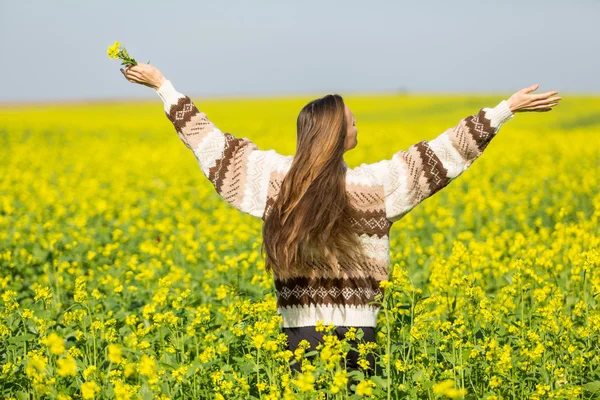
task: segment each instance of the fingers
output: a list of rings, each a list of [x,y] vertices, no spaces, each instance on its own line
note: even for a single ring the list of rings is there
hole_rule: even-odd
[[[126,71],[122,68],[120,68],[120,70],[123,75],[127,80],[131,81],[130,79],[127,75]]]
[[[543,99],[548,97],[554,95],[558,94],[558,91],[550,91],[552,92],[548,92],[539,94],[530,95],[535,99],[537,100],[539,99]]]
[[[535,109],[529,109],[523,110],[521,111],[530,112],[547,112],[552,110],[552,108],[550,107],[545,107],[541,108]]]
[[[144,81],[140,73],[134,72],[127,68],[124,71],[121,67],[121,72],[122,72],[126,79],[133,83],[141,83]]]
[[[536,90],[539,86],[539,84],[535,84],[521,90],[521,92],[526,93],[528,93]]]
[[[562,99],[559,97],[551,97],[553,98],[544,99],[540,99],[532,102],[531,105],[534,106],[543,105],[558,104],[558,101]]]
[[[129,76],[137,78],[141,78],[144,76],[140,73],[135,71],[130,70],[126,72],[127,76]]]
[[[150,68],[152,68],[154,67],[148,64],[138,62],[137,65],[133,66],[132,65],[128,65],[128,70],[134,72],[141,73],[148,72]]]
[[[544,105],[540,105],[532,107],[527,107],[529,108],[522,110],[525,111],[529,111],[529,112],[533,111],[538,112],[542,112],[551,111],[553,106],[557,105],[559,103],[557,102],[553,103]]]
[[[131,77],[129,77],[126,71],[127,70],[125,70],[121,68],[120,70],[124,76],[127,80],[133,83],[134,82]]]
[[[140,64],[139,62],[137,66],[128,65],[124,68],[119,69],[127,80],[131,82],[141,84],[149,87],[153,87],[157,86],[153,83],[157,80],[153,78],[152,72],[156,68],[147,64]]]
[[[537,100],[537,99],[541,99],[546,98],[550,96],[558,94],[558,91],[549,91],[551,92],[547,92],[538,94],[535,94],[529,95],[533,98]],[[528,87],[521,90],[521,92],[526,94],[536,90],[539,88],[539,84],[535,84],[533,85]]]
[[[134,66],[130,64],[129,63],[126,67],[127,72],[128,71],[135,72],[141,72],[141,67],[140,69],[139,64]]]

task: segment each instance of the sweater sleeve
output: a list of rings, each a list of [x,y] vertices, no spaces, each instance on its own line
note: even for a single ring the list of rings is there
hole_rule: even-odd
[[[432,140],[428,141],[424,140],[409,147],[409,149],[396,152],[390,159],[371,164],[368,173],[383,186],[385,199],[386,217],[392,223],[400,219],[414,207],[446,186],[470,167],[496,135],[503,124],[514,117],[506,101],[502,100],[495,108],[481,108],[476,114],[467,116]]]
[[[206,113],[199,111],[190,98],[176,91],[171,82],[167,79],[156,91],[163,102],[166,116],[171,121],[181,140],[193,153],[203,173],[210,181],[220,196],[238,210],[257,217],[262,217],[265,210],[270,174],[273,169],[281,167],[289,157],[278,154],[274,150],[262,151],[248,138],[238,138],[229,133],[224,133],[215,126],[207,117]]]

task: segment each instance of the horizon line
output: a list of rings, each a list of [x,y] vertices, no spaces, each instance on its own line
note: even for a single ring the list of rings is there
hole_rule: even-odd
[[[304,92],[273,94],[215,94],[209,95],[205,94],[201,95],[185,94],[193,99],[213,101],[214,100],[266,100],[289,99],[308,97],[321,97],[327,93],[338,93],[345,97],[355,96],[360,97],[395,96],[417,97],[421,96],[468,96],[489,97],[505,95],[509,92],[491,91],[410,91],[406,90],[386,91],[358,91],[354,92],[346,91],[333,91],[314,92]],[[16,100],[0,101],[0,107],[41,106],[64,105],[101,104],[133,103],[150,102],[159,98],[155,92],[152,96],[102,97],[95,97],[67,99]],[[566,94],[575,97],[600,97],[600,92],[576,92],[560,91],[563,96]]]

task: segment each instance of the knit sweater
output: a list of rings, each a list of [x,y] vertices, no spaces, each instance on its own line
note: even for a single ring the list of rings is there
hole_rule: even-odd
[[[336,261],[327,266],[311,263],[273,274],[277,300],[277,313],[282,316],[283,327],[315,326],[317,321],[338,326],[354,326],[375,327],[380,306],[372,303],[385,293],[379,282],[389,279],[390,250],[389,235],[392,224],[400,219],[418,204],[443,188],[460,175],[479,157],[503,124],[515,116],[504,99],[493,108],[482,108],[476,113],[466,117],[431,140],[423,140],[404,150],[396,151],[390,159],[346,169],[346,190],[353,206],[360,211],[360,219],[351,221],[360,229],[359,237],[366,257],[360,265],[342,265]],[[272,150],[260,150],[249,138],[240,138],[220,130],[195,105],[189,97],[176,91],[171,82],[167,80],[156,91],[164,104],[164,110],[184,144],[192,151],[202,171],[212,184],[220,196],[238,210],[265,220],[277,196],[283,179],[292,164],[293,156],[283,156]]]

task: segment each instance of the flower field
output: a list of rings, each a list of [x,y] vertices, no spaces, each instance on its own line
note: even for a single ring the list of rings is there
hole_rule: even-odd
[[[240,212],[220,198],[165,116],[160,99],[144,102],[0,107],[0,396],[4,399],[322,399],[326,398],[437,399],[588,399],[600,397],[600,98],[563,96],[562,104],[549,113],[519,113],[503,126],[480,158],[450,185],[415,208],[392,228],[390,277],[378,323],[377,346],[358,346],[359,354],[375,353],[378,369],[374,377],[348,375],[339,361],[350,345],[330,336],[311,363],[301,349],[294,354],[286,350],[286,336],[281,333],[272,276],[266,273],[260,253],[262,220]],[[350,167],[378,161],[423,139],[431,139],[483,107],[493,107],[506,96],[390,96],[344,96],[357,119],[358,146],[345,155]],[[193,100],[223,132],[252,139],[261,149],[294,155],[296,118],[302,106],[313,98]],[[289,357],[305,363],[302,375],[290,374]],[[348,394],[347,380],[357,379],[356,394]]]

